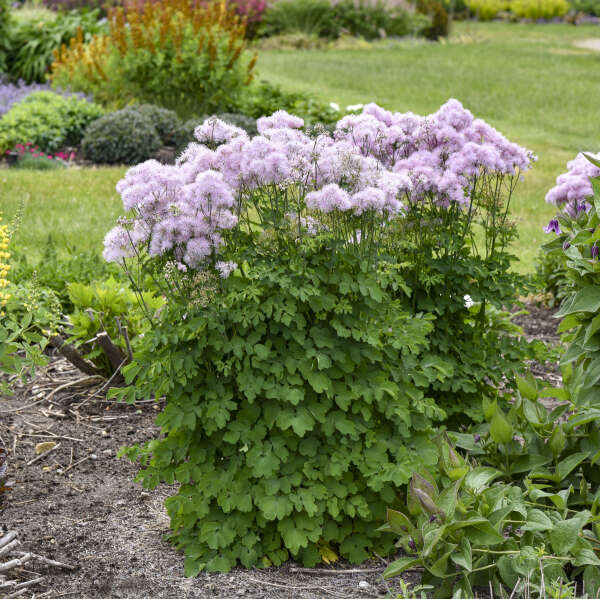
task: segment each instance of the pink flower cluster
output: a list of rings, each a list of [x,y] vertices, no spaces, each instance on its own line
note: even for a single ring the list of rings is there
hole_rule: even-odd
[[[586,199],[593,195],[593,191],[590,178],[600,176],[600,169],[589,161],[581,152],[576,158],[567,164],[568,171],[558,176],[554,187],[550,189],[546,196],[546,202],[553,204],[569,217],[574,218],[580,213],[589,209],[589,205]],[[589,155],[600,160],[600,154],[595,155]]]
[[[104,256],[106,260],[119,262],[124,258],[134,256],[141,246],[145,246],[150,256],[159,256],[172,252],[177,261],[193,268],[199,267],[218,251],[223,242],[221,231],[235,227],[237,220],[231,209],[235,203],[231,188],[220,172],[208,169],[198,172],[185,166],[162,165],[156,161],[150,160],[130,169],[123,180],[118,183],[117,190],[121,195],[125,209],[133,212],[133,219],[124,221],[108,233],[104,242]]]
[[[376,215],[380,223],[402,214],[407,204],[429,198],[439,206],[468,204],[477,181],[489,177],[515,176],[530,166],[535,156],[509,141],[489,125],[477,119],[456,100],[451,100],[429,117],[389,112],[373,104],[366,105],[362,114],[346,116],[338,123],[333,136],[325,132],[311,136],[304,132],[302,119],[281,111],[257,121],[258,136],[251,138],[242,130],[212,117],[194,131],[199,142],[190,144],[174,166],[164,166],[150,160],[131,169],[117,187],[127,211],[133,211],[134,219],[110,231],[105,240],[105,258],[114,261],[132,255],[143,245],[152,257],[172,253],[175,260],[195,269],[213,263],[223,243],[222,232],[236,226],[239,217],[259,198],[270,197],[270,209],[281,209],[281,221],[293,212],[301,223],[317,217],[326,222],[324,230],[334,223],[337,213],[355,224],[338,230],[350,231],[346,243],[359,238],[353,233],[364,225],[359,222],[366,213]],[[230,272],[220,262],[218,269],[223,277]],[[360,239],[368,240],[368,232],[362,227]],[[293,197],[295,204],[289,205],[289,197]]]
[[[509,141],[495,129],[481,119],[477,119],[456,100],[451,99],[434,114],[424,117],[409,113],[391,113],[374,104],[367,104],[360,115],[349,115],[340,120],[336,127],[335,139],[350,141],[364,156],[374,156],[382,164],[393,172],[407,174],[412,182],[411,201],[418,201],[428,194],[435,196],[442,205],[454,202],[461,204],[467,203],[476,180],[483,175],[514,175],[529,168],[536,158],[532,153]]]
[[[26,155],[30,155],[34,158],[45,158],[50,160],[57,159],[64,161],[72,160],[76,157],[74,152],[72,152],[68,155],[62,152],[56,152],[54,155],[50,154],[46,154],[39,149],[39,146],[33,146],[33,142],[28,142],[25,144],[16,144],[13,150],[6,150],[5,154],[10,154],[14,152],[18,153],[20,159]]]

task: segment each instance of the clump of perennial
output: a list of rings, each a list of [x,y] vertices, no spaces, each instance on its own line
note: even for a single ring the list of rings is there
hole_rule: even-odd
[[[169,260],[190,269],[208,269],[225,279],[236,268],[219,256],[226,247],[224,233],[236,227],[254,227],[257,214],[263,228],[288,228],[296,231],[296,237],[326,232],[356,250],[372,249],[394,219],[402,218],[408,206],[427,201],[442,209],[452,206],[467,207],[477,194],[483,193],[491,177],[511,189],[512,181],[536,159],[533,154],[511,142],[482,120],[477,119],[456,100],[451,100],[427,118],[410,113],[392,113],[372,103],[365,106],[361,114],[348,115],[339,121],[332,136],[322,130],[311,137],[303,129],[303,120],[282,110],[256,121],[259,134],[251,139],[244,131],[212,117],[194,131],[198,142],[190,145],[172,167],[149,161],[130,169],[117,188],[132,218],[123,222],[106,236],[104,257],[117,262],[145,251],[151,256],[164,256]]]
[[[596,166],[581,153],[576,158],[567,164],[567,172],[558,176],[554,187],[550,189],[545,198],[547,202],[552,204],[559,208],[563,216],[570,218],[576,218],[581,212],[586,212],[591,208],[587,199],[593,195],[593,191],[590,179],[600,176],[600,168]],[[551,220],[548,226],[543,229],[548,233],[553,231],[557,234],[561,234],[557,218]],[[590,154],[593,158],[600,159],[600,154]]]
[[[5,291],[9,284],[8,275],[10,268],[9,260],[10,256],[8,249],[10,241],[7,224],[2,224],[2,219],[0,216],[0,316],[4,315],[3,310],[11,296]]]

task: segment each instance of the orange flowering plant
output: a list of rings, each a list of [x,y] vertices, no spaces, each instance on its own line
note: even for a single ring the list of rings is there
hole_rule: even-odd
[[[81,34],[56,51],[51,76],[53,85],[93,94],[96,101],[114,108],[122,107],[132,102],[143,102],[161,105],[177,111],[182,117],[211,112],[235,109],[245,88],[252,80],[256,57],[249,55],[245,38],[246,23],[225,0],[202,2],[195,0],[167,0],[160,2],[136,2],[110,9],[108,14],[109,34],[96,36],[87,44]]]

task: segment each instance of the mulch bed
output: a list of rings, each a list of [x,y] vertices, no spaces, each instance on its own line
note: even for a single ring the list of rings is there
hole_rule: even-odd
[[[11,530],[17,532],[20,543],[13,554],[3,555],[0,547],[0,564],[30,552],[34,554],[25,564],[0,574],[0,587],[9,580],[21,583],[44,577],[37,583],[20,591],[0,590],[0,595],[34,599],[66,597],[81,599],[185,598],[314,599],[346,599],[394,597],[400,592],[398,580],[384,581],[381,575],[388,561],[378,557],[358,567],[340,563],[307,572],[292,562],[263,570],[236,569],[227,574],[201,573],[195,580],[183,577],[183,556],[162,538],[169,530],[169,522],[163,505],[165,498],[175,492],[175,488],[165,485],[146,491],[133,480],[138,468],[125,459],[117,460],[116,455],[120,446],[143,442],[159,434],[153,420],[161,406],[150,401],[133,405],[119,404],[93,395],[101,386],[85,377],[62,358],[53,358],[31,383],[17,388],[14,397],[0,398],[0,445],[8,450],[8,477],[14,481],[14,490],[0,495],[0,538]],[[529,336],[556,343],[556,323],[547,309],[530,305],[530,315],[517,317]],[[36,454],[35,447],[42,442],[53,442],[58,445],[48,453]],[[414,585],[418,582],[419,572],[410,572],[404,579]]]

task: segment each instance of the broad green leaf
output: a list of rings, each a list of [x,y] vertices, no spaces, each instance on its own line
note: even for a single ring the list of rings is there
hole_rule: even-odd
[[[472,571],[472,550],[470,542],[467,538],[463,537],[460,542],[458,548],[452,553],[451,558],[454,563],[468,571]]]
[[[577,292],[572,299],[569,300],[562,305],[560,310],[555,314],[555,318],[560,318],[576,312],[597,312],[600,308],[600,286],[595,285],[586,287]]]
[[[529,380],[522,377],[516,377],[516,380],[518,389],[523,396],[532,401],[536,400],[538,396],[537,389],[535,385],[535,380],[532,378]]]
[[[560,462],[557,466],[556,471],[560,479],[564,479],[580,464],[588,457],[588,452],[580,452],[569,456]]]
[[[488,467],[477,467],[470,471],[465,478],[465,485],[476,493],[478,493],[492,481],[496,478],[501,475],[500,471],[494,468]]]
[[[528,511],[526,524],[521,526],[522,531],[544,531],[549,530],[553,527],[553,523],[547,515],[541,510],[535,508]]]
[[[509,442],[512,440],[513,430],[511,425],[501,409],[497,408],[493,416],[490,425],[490,435],[495,442],[499,444],[504,444]]]
[[[388,579],[399,575],[411,568],[421,565],[421,560],[416,558],[408,557],[402,557],[389,565],[385,570],[383,574],[384,578]]]
[[[588,511],[584,510],[572,518],[556,523],[554,527],[549,534],[549,539],[553,549],[558,556],[566,556],[575,545],[582,529],[587,523],[592,514]]]

